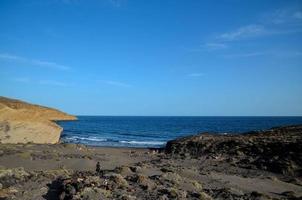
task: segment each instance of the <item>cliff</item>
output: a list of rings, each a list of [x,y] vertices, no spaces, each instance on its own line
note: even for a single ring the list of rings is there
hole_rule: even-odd
[[[53,121],[70,120],[76,120],[76,116],[69,115],[58,110],[42,106],[32,104],[17,100],[4,97],[0,97],[0,143],[25,143],[29,142],[38,143],[48,143],[53,144],[58,142],[60,138],[60,135],[63,129]]]

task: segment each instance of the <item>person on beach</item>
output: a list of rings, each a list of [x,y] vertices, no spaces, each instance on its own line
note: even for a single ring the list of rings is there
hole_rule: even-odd
[[[96,172],[99,174],[101,174],[101,170],[100,163],[99,160],[96,165]]]

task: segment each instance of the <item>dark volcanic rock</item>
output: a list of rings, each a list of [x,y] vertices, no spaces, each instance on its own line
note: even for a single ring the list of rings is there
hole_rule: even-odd
[[[165,151],[169,154],[187,157],[189,156],[196,158],[203,156],[207,156],[214,159],[216,155],[221,155],[224,159],[229,159],[236,163],[245,167],[250,167],[252,165],[260,169],[282,174],[293,175],[298,176],[302,174],[302,125],[298,126],[291,126],[274,128],[264,131],[257,131],[245,133],[238,135],[222,135],[205,133],[186,137],[170,141],[167,143]]]

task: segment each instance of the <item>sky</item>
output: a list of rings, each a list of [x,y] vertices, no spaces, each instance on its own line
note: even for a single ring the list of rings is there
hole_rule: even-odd
[[[0,95],[60,109],[66,112],[77,115],[194,116],[302,116],[302,1],[287,0],[207,0],[154,0],[150,1],[130,0],[0,0]]]

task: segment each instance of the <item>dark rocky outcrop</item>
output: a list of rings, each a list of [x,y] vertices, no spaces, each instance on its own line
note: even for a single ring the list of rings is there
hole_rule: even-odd
[[[124,200],[145,199],[153,200],[162,199],[206,199],[211,200],[212,198],[202,191],[201,184],[195,192],[186,191],[177,183],[170,182],[170,178],[167,178],[167,174],[158,175],[156,178],[141,174],[133,174],[125,176],[114,172],[120,170],[120,168],[112,171],[103,171],[104,176],[100,176],[95,173],[89,172],[77,172],[72,175],[72,177],[64,179],[57,179],[56,181],[60,183],[57,192],[59,192],[59,199],[63,200],[92,199],[126,199]],[[179,177],[179,182],[184,181],[179,175],[174,175]],[[201,195],[205,198],[200,198]]]
[[[168,142],[165,149],[166,153],[176,156],[189,157],[197,158],[203,156],[217,157],[218,156],[230,161],[238,165],[270,171],[276,173],[298,176],[302,174],[302,125],[295,126],[290,126],[273,128],[265,131],[255,131],[241,134],[225,135],[205,133],[199,134],[194,136],[190,136],[174,140]]]

